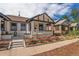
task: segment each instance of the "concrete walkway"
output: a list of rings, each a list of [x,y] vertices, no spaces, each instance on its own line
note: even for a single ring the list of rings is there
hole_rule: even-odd
[[[33,47],[29,47],[23,48],[24,47],[18,48],[16,48],[4,51],[0,51],[0,55],[14,56],[26,56],[38,54],[44,52],[58,48],[59,48],[66,45],[77,42],[79,39],[72,39],[74,40],[70,40],[62,41],[54,43],[42,45]]]

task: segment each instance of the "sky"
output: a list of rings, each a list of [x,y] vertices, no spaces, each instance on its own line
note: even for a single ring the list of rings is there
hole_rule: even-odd
[[[21,16],[30,18],[34,16],[42,13],[46,13],[52,18],[58,19],[59,18],[63,15],[67,14],[68,16],[70,14],[72,9],[75,8],[79,8],[79,3],[0,3],[0,12],[1,12],[6,15],[14,15],[18,16],[19,12]]]

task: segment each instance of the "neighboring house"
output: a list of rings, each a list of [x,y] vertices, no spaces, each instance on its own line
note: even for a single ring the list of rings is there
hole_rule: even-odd
[[[53,19],[51,19],[46,13],[42,13],[44,14],[40,14],[31,18],[31,19],[26,21],[28,24],[28,21],[31,25],[31,33],[32,35],[37,34],[45,34],[43,33],[48,34],[49,33],[53,35],[53,32],[54,30],[53,31],[54,27],[53,28],[54,23]]]
[[[0,35],[3,40],[4,36],[6,40],[6,37],[8,39],[9,38],[10,40],[12,35],[13,37],[16,31],[17,36],[18,35],[22,35],[30,31],[27,31],[28,27],[27,29],[27,25],[26,20],[29,19],[24,17],[18,16],[9,15],[5,15],[1,13],[0,14],[0,25],[1,23],[0,30]],[[28,26],[29,28],[29,25]]]
[[[69,20],[63,19],[65,20],[60,20],[56,22],[54,26],[55,26],[54,31],[55,34],[65,34],[69,32],[70,28],[70,26],[71,22]]]
[[[79,26],[78,23],[72,23],[70,26],[70,28],[72,31],[77,30],[78,30]]]
[[[11,33],[17,32],[17,35],[21,35],[27,33],[27,25],[26,20],[27,20],[29,19],[24,17],[18,16],[9,15],[6,17],[10,18],[11,21],[8,21],[8,27],[7,31]]]
[[[8,29],[7,24],[9,20],[10,22],[10,19],[6,16],[4,14],[0,13],[0,38],[2,38],[2,35],[7,34],[7,31],[6,30]]]
[[[8,28],[7,23],[9,23],[7,22],[11,20],[6,16],[4,14],[0,13],[0,28],[1,34],[5,34],[5,32]]]
[[[14,34],[14,32],[17,32],[17,34],[23,34],[26,33],[26,30],[27,30],[27,24],[26,24],[26,20],[28,19],[24,17],[21,17],[21,16],[13,16],[13,15],[9,15],[5,17],[7,17],[5,20],[1,21],[2,24],[1,24],[1,30],[3,32],[4,31],[4,33],[1,34],[5,34],[7,32],[8,34]],[[7,18],[9,18],[7,19]],[[8,19],[9,19],[9,20]],[[7,21],[8,20],[8,21]]]

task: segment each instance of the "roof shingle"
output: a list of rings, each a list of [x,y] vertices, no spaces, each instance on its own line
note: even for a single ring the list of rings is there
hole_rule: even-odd
[[[29,19],[24,17],[19,16],[9,15],[6,16],[8,17],[13,21],[25,22],[27,22],[25,21]]]

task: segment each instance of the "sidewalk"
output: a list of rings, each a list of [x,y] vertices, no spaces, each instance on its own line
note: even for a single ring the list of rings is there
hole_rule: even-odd
[[[26,48],[28,47],[24,48],[23,47],[21,48],[16,48],[9,50],[4,51],[0,51],[0,55],[5,55],[9,56],[7,55],[12,56],[28,56],[26,55],[30,56],[28,55],[33,55],[37,54],[51,50],[64,46],[69,44],[77,42],[79,39],[74,39],[72,40],[68,40],[54,43],[42,45],[33,47],[30,47]]]

